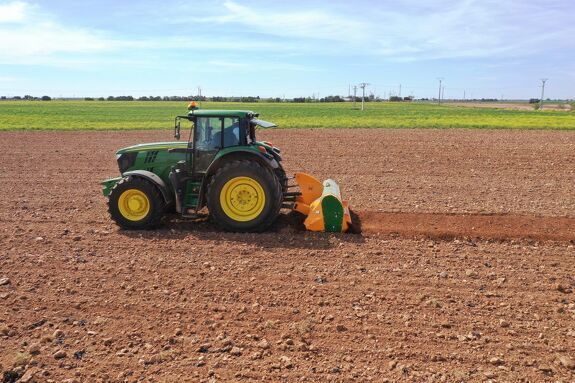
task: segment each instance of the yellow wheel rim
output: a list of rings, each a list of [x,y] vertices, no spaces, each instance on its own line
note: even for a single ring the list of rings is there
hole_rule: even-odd
[[[225,183],[220,193],[220,204],[225,214],[235,221],[244,222],[252,220],[258,217],[264,209],[265,201],[265,194],[263,189],[259,182],[249,177],[242,176],[233,178]]]
[[[150,210],[150,203],[146,194],[138,189],[128,189],[121,194],[118,201],[118,208],[123,217],[132,221],[138,221],[144,219],[148,214]]]

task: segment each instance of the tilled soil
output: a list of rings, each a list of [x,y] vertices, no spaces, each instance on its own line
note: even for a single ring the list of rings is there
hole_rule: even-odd
[[[353,221],[352,232],[383,236],[396,234],[405,237],[440,239],[452,239],[457,238],[503,240],[518,239],[542,241],[556,241],[575,242],[575,218],[559,217],[539,217],[511,214],[452,214],[430,213],[390,213],[365,211],[357,213]]]
[[[109,220],[98,181],[117,174],[114,150],[129,144],[170,139],[170,132],[9,132],[0,134],[0,366],[4,381],[102,382],[291,381],[572,381],[575,377],[575,255],[573,232],[575,215],[575,135],[569,132],[445,130],[275,130],[259,134],[282,148],[288,172],[305,171],[322,179],[329,177],[338,180],[362,227],[363,234],[327,234],[303,232],[285,215],[267,234],[221,233],[207,221],[183,222],[173,218],[157,231],[131,232],[118,230]]]

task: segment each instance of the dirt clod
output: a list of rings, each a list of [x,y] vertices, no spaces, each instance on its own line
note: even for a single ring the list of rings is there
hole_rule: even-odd
[[[575,370],[575,361],[571,358],[569,356],[563,355],[558,357],[558,360],[562,366],[566,368],[571,370]]]

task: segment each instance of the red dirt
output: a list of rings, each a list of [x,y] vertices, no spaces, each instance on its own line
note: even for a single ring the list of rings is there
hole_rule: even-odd
[[[170,139],[170,132],[0,132],[0,370],[9,378],[12,372],[39,382],[61,382],[366,381],[573,381],[575,377],[571,364],[575,356],[575,247],[568,240],[575,216],[575,135],[568,132],[440,130],[356,130],[282,130],[262,132],[261,136],[282,147],[288,172],[306,171],[321,178],[336,178],[362,220],[363,235],[301,232],[283,217],[267,234],[219,233],[210,223],[170,221],[157,231],[129,232],[118,230],[108,217],[98,181],[117,174],[113,150],[129,144]]]
[[[438,239],[466,238],[499,240],[520,239],[529,239],[539,241],[571,241],[575,243],[575,219],[562,217],[540,217],[510,214],[503,215],[499,214],[486,215],[460,214],[414,213],[357,212],[356,222],[363,234],[388,235],[396,234],[404,237],[420,237]]]

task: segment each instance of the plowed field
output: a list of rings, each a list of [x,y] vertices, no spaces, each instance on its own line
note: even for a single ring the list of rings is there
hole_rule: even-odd
[[[206,220],[186,223],[174,218],[154,232],[121,231],[110,221],[98,181],[118,174],[113,151],[128,144],[170,140],[169,131],[91,132],[0,132],[0,369],[4,382],[67,382],[370,381],[448,382],[463,381],[571,381],[575,379],[575,134],[557,131],[392,130],[363,129],[318,130],[261,131],[259,136],[282,148],[287,172],[304,171],[321,178],[335,178],[351,204],[360,234],[328,234],[304,232],[285,214],[269,232],[258,234],[222,233]]]

